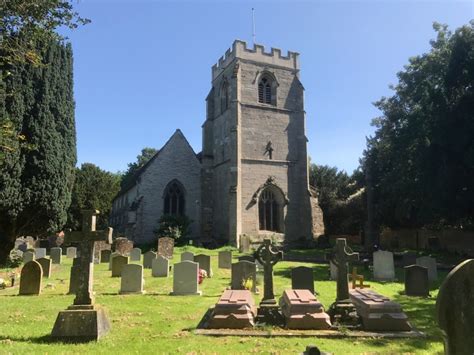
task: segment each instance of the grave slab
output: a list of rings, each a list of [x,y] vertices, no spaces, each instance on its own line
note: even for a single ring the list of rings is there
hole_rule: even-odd
[[[225,290],[215,306],[207,328],[228,328],[226,329],[246,328],[253,327],[255,323],[254,321],[257,311],[251,292],[247,290]]]

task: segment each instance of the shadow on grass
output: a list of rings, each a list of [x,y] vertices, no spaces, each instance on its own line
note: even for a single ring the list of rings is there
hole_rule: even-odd
[[[6,341],[21,342],[40,344],[45,344],[58,342],[52,338],[51,338],[50,334],[46,335],[37,337],[22,337],[8,336],[0,335],[0,342]]]

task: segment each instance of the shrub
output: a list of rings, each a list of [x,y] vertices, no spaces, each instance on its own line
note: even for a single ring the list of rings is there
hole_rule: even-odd
[[[174,239],[177,245],[184,245],[186,242],[186,238],[189,234],[189,227],[192,222],[190,219],[185,216],[169,215],[164,215],[160,218],[158,227],[155,231],[159,237],[170,237]]]

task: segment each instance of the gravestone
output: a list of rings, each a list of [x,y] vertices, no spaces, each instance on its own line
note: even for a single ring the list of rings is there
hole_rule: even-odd
[[[313,269],[308,267],[300,266],[301,267],[292,268],[291,271],[292,289],[295,290],[304,290],[302,289],[308,290],[314,295],[315,292],[314,287],[314,282]]]
[[[97,340],[104,335],[110,330],[110,323],[108,317],[102,308],[94,304],[93,281],[93,261],[95,241],[104,240],[111,244],[113,230],[110,228],[104,231],[96,231],[96,215],[100,212],[93,210],[83,210],[82,232],[66,232],[65,237],[65,243],[76,243],[79,245],[78,278],[79,278],[75,298],[72,305],[65,310],[59,312],[51,334],[52,339],[79,342]]]
[[[373,253],[373,265],[374,279],[378,281],[393,281],[395,278],[395,274],[393,254],[392,252],[379,250]]]
[[[62,256],[62,249],[59,247],[54,247],[50,249],[50,257],[52,261],[53,264],[61,264]]]
[[[119,254],[124,256],[128,256],[133,248],[133,242],[123,237],[118,237],[114,242],[114,250]]]
[[[67,258],[76,258],[77,256],[77,248],[75,247],[68,247],[67,250],[66,254]]]
[[[31,251],[27,251],[23,253],[23,263],[25,264],[31,261],[35,260],[35,254]]]
[[[251,283],[251,291],[255,293],[256,291],[256,265],[254,262],[244,261],[240,261],[231,265],[231,290],[244,290],[246,284],[249,279]]]
[[[368,289],[356,289],[350,291],[350,297],[356,308],[362,320],[363,329],[369,331],[410,331],[412,328],[405,313],[403,311],[400,304],[396,303],[372,290]]]
[[[142,252],[140,248],[133,248],[130,252],[130,261],[141,261],[141,256]]]
[[[193,261],[194,263],[194,254],[191,252],[183,252],[181,255],[181,262],[186,261]]]
[[[111,250],[101,250],[101,263],[109,263],[110,261],[111,254]]]
[[[429,294],[429,290],[428,269],[422,266],[418,265],[411,265],[404,268],[405,272],[405,294],[408,296],[418,296],[427,297]]]
[[[464,261],[455,267],[447,276],[440,287],[436,303],[436,310],[437,322],[443,333],[445,354],[449,355],[466,354],[472,354],[474,349],[474,259],[470,259]]]
[[[240,238],[240,244],[239,249],[241,253],[248,253],[250,250],[250,237],[246,235],[241,235]]]
[[[283,253],[274,249],[270,239],[264,239],[263,243],[258,248],[254,254],[256,261],[263,265],[264,271],[264,293],[258,309],[257,318],[257,322],[275,325],[279,325],[284,321],[281,315],[274,295],[273,278],[273,266],[281,260],[283,259]]]
[[[194,256],[194,262],[196,262],[199,264],[199,268],[206,271],[208,277],[212,277],[211,261],[211,257],[207,255],[203,254],[199,254],[199,255]]]
[[[157,258],[153,259],[152,262],[152,276],[155,277],[168,277],[169,275],[169,259],[161,255],[158,255]]]
[[[438,251],[440,248],[440,241],[438,237],[434,236],[430,237],[429,236],[427,241],[428,243],[428,248],[431,250]]]
[[[21,272],[20,280],[19,295],[39,295],[41,292],[41,288],[43,273],[41,265],[36,260],[31,260],[24,265]]]
[[[143,266],[138,264],[127,264],[129,265],[124,265],[122,270],[121,277],[121,285],[120,294],[126,294],[137,293],[141,294],[144,293],[143,288]]]
[[[77,291],[79,286],[79,282],[80,264],[80,260],[79,258],[75,258],[74,257],[72,266],[70,270],[70,276],[69,289],[68,294],[76,294]]]
[[[174,246],[174,239],[170,237],[163,237],[158,239],[158,255],[162,255],[168,259],[172,259],[173,258]]]
[[[144,268],[149,269],[153,268],[152,267],[152,263],[153,259],[156,259],[157,255],[156,253],[152,251],[149,251],[145,253],[143,259],[143,264]]]
[[[112,264],[113,258],[120,255],[119,253],[113,252],[112,252],[109,259],[109,268],[110,272],[112,269]]]
[[[35,259],[44,258],[46,257],[47,253],[47,252],[46,248],[35,248]]]
[[[416,264],[427,268],[428,270],[428,277],[429,281],[435,281],[438,279],[436,259],[428,256],[424,256],[416,259]]]
[[[336,264],[331,260],[329,261],[330,269],[330,280],[336,281],[338,273]]]
[[[254,320],[257,312],[253,298],[250,291],[246,290],[225,290],[215,306],[209,321],[208,328],[215,328],[236,329],[249,328],[253,327],[255,323]]]
[[[232,261],[232,252],[230,251],[220,251],[218,254],[218,268],[227,269],[231,269]]]
[[[323,306],[315,297],[313,293],[306,289],[294,289],[290,290],[285,290],[279,302],[285,319],[285,324],[288,329],[303,329],[326,330],[331,329],[331,324],[329,315],[324,310]]]
[[[174,264],[173,277],[173,290],[171,295],[201,295],[201,291],[198,290],[198,276],[199,264],[192,261],[187,260],[182,262]]]
[[[40,263],[41,266],[43,271],[43,277],[50,278],[51,276],[51,259],[45,258],[44,257],[42,258],[36,259],[37,262]]]
[[[417,264],[416,263],[417,257],[417,253],[415,252],[409,251],[405,251],[402,255],[402,261],[401,263],[402,267],[413,265]]]
[[[126,256],[124,256],[119,254],[119,255],[114,256],[111,261],[112,263],[112,277],[120,277],[124,266],[128,264],[130,259]]]
[[[104,262],[102,259],[103,251],[106,250],[110,251],[111,249],[111,244],[107,244],[105,241],[97,241],[95,242],[94,251],[94,263],[98,263],[97,264]]]

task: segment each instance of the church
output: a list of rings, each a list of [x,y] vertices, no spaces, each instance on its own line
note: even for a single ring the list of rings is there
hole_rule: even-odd
[[[300,80],[299,54],[291,51],[284,57],[280,49],[272,48],[267,52],[261,44],[249,49],[244,41],[236,40],[212,68],[211,88],[206,99],[206,118],[202,126],[202,152],[195,153],[179,128],[155,155],[135,175],[132,182],[115,197],[109,222],[117,234],[124,235],[138,245],[154,243],[157,238],[156,231],[160,217],[164,215],[185,216],[192,221],[188,238],[203,242],[213,241],[238,247],[244,237],[252,243],[257,243],[269,236],[276,242],[292,245],[310,241],[324,233],[323,217],[315,192],[309,185],[308,170],[307,139],[305,129],[304,88]]]

